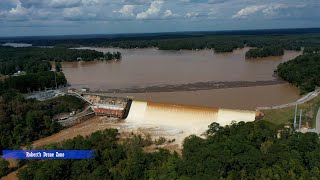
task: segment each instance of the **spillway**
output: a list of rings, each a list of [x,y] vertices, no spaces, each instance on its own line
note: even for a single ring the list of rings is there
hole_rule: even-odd
[[[211,123],[216,122],[223,126],[228,125],[233,121],[238,122],[242,121],[247,122],[254,121],[256,117],[256,112],[252,111],[231,110],[219,108],[214,108],[200,107],[180,105],[166,104],[138,101],[133,101],[131,105],[129,113],[126,119],[126,123],[140,128],[147,127],[151,127],[170,131],[174,130],[181,133],[181,134],[190,135],[192,134],[199,135],[203,134],[208,128]]]

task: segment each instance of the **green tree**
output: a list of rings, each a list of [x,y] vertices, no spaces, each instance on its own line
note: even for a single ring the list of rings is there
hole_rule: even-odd
[[[9,162],[5,160],[0,157],[0,177],[2,177],[6,175],[9,171]]]

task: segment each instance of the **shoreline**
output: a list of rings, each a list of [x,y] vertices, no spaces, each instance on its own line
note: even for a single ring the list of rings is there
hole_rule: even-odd
[[[156,86],[138,87],[126,88],[118,89],[98,90],[94,90],[90,92],[103,93],[137,93],[158,92],[169,92],[190,91],[208,90],[217,89],[222,89],[235,88],[248,87],[265,86],[283,84],[289,83],[288,82],[278,79],[274,79],[276,80],[258,81],[243,81],[221,82],[217,82],[213,81],[207,82],[201,82],[184,84],[172,85],[160,85]]]

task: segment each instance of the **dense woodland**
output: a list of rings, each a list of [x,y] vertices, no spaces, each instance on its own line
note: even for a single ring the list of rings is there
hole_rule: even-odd
[[[63,61],[81,61],[106,60],[110,60],[121,59],[121,53],[117,52],[104,54],[104,53],[92,50],[84,50],[61,48],[51,48],[29,47],[20,48],[8,47],[0,47],[0,73],[5,75],[12,74],[18,71],[25,71],[28,73],[35,73],[45,71],[47,71],[51,69],[50,61],[62,62]]]
[[[19,70],[27,71],[25,75],[11,76],[1,76],[4,77],[0,81],[0,152],[4,149],[18,149],[29,144],[33,141],[53,134],[59,132],[62,128],[60,124],[52,120],[55,115],[62,113],[68,113],[75,109],[83,109],[85,104],[82,100],[72,96],[65,96],[42,102],[34,100],[26,100],[22,94],[31,91],[54,87],[67,84],[66,78],[61,71],[61,66],[60,61],[56,63],[57,72],[51,71],[51,65],[48,60],[44,60],[41,54],[43,53],[49,56],[46,52],[42,52],[43,48],[14,48],[0,47],[0,65],[1,73],[6,74],[10,74]],[[0,177],[3,176],[9,172],[8,162],[1,159],[0,162]]]
[[[111,129],[101,132],[97,132],[88,137],[78,137],[60,144],[49,145],[47,149],[92,149],[96,151],[96,157],[90,160],[40,161],[30,161],[27,167],[19,171],[18,175],[20,179],[220,179],[316,179],[320,178],[320,159],[318,158],[320,154],[320,141],[318,135],[314,133],[308,133],[304,134],[295,132],[291,129],[281,128],[277,128],[263,121],[259,122],[234,124],[226,127],[221,127],[216,124],[212,124],[208,131],[208,139],[203,139],[195,136],[191,136],[185,139],[183,147],[182,156],[175,154],[171,154],[166,150],[161,149],[157,152],[149,153],[145,153],[142,149],[145,143],[138,135],[134,137],[122,144],[117,143],[118,134],[117,130]]]
[[[55,82],[57,82],[57,86],[64,86],[68,83],[62,72],[58,73],[50,71],[44,71],[46,72],[33,73],[29,73],[25,75],[17,76],[15,76],[8,78],[1,82],[0,80],[0,92],[6,91],[8,89],[15,89],[22,93],[26,93],[34,91],[43,90],[47,88],[57,87],[56,86]]]
[[[298,57],[293,60],[280,64],[277,69],[277,74],[283,79],[287,81],[300,88],[302,93],[304,93],[309,92],[315,90],[316,87],[320,87],[320,53],[303,53],[305,54]]]
[[[217,52],[231,52],[232,50],[246,46],[259,48],[266,47],[272,47],[276,46],[288,50],[301,50],[301,47],[315,47],[320,45],[320,35],[318,29],[317,33],[307,33],[303,34],[303,30],[301,34],[289,34],[280,31],[272,33],[266,33],[262,32],[258,33],[253,32],[243,33],[239,33],[239,35],[234,35],[237,33],[216,34],[204,33],[165,35],[157,35],[130,37],[121,37],[116,38],[110,37],[86,37],[70,38],[66,37],[62,38],[42,38],[18,39],[2,40],[4,41],[30,43],[36,46],[45,46],[47,45],[52,46],[57,45],[61,47],[65,44],[66,47],[88,46],[95,46],[129,48],[139,48],[156,47],[163,50],[198,49],[209,49],[213,48]]]
[[[19,94],[10,90],[0,96],[0,129],[2,129],[0,132],[0,153],[2,150],[15,149],[19,149],[23,146],[29,146],[34,141],[44,137],[49,136],[60,131],[63,128],[60,124],[52,120],[54,116],[60,113],[66,113],[70,112],[74,109],[84,109],[84,102],[77,98],[72,96],[66,96],[43,102],[32,100],[27,100],[23,98],[21,94]],[[0,158],[0,178],[8,173],[9,173],[8,162]]]
[[[79,99],[75,97],[69,96],[60,97],[52,100],[41,102],[34,100],[27,100],[23,98],[20,94],[12,90],[9,90],[1,95],[0,102],[0,129],[3,129],[0,133],[0,150],[7,149],[19,149],[22,145],[26,145],[31,142],[40,138],[50,135],[59,131],[61,127],[58,123],[52,120],[53,116],[57,114],[66,112],[70,112],[74,109],[80,109],[84,108],[84,103]]]
[[[281,47],[275,46],[271,46],[273,47],[269,47],[257,48],[251,49],[245,53],[247,54],[245,55],[247,59],[262,57],[275,56],[280,56],[284,55],[284,49]]]

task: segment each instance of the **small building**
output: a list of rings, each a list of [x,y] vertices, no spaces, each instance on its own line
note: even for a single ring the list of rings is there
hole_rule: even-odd
[[[98,104],[94,106],[92,106],[92,108],[96,115],[100,115],[110,117],[118,118],[122,118],[124,114],[125,110],[124,108],[118,106],[105,104]]]
[[[81,88],[81,91],[84,92],[89,92],[91,90],[88,88]]]
[[[15,76],[19,76],[26,75],[26,72],[24,71],[17,71],[17,72],[12,75]]]

